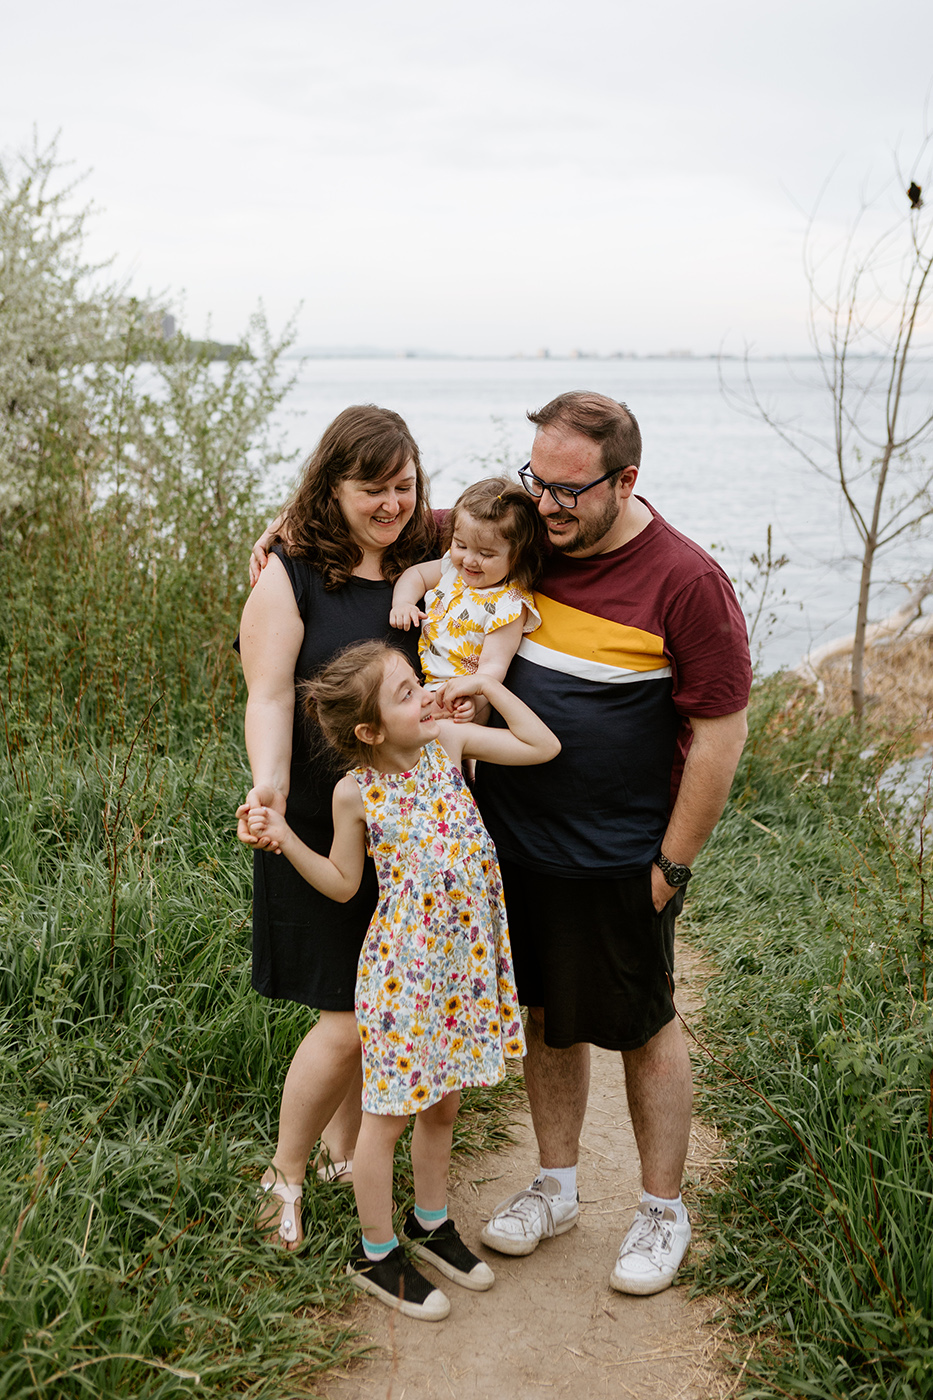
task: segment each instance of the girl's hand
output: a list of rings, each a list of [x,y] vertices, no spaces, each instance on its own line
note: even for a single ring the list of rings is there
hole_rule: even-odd
[[[456,723],[466,723],[474,721],[478,708],[474,697],[482,694],[482,677],[478,675],[452,678],[441,685],[435,693],[435,702],[437,709],[443,712],[443,717],[449,717]]]
[[[248,792],[243,804],[237,808],[237,837],[242,843],[262,849],[270,849],[266,839],[257,837],[250,829],[249,816],[254,809],[267,807],[284,816],[286,805],[286,800],[283,794],[270,786],[257,786]]]
[[[283,817],[269,807],[259,806],[249,810],[247,820],[250,833],[267,849],[279,855],[282,851],[282,846],[288,835],[289,829]]]
[[[415,603],[402,603],[392,607],[389,616],[390,626],[399,630],[408,631],[412,626],[416,628],[420,627],[422,621],[428,617],[427,613],[423,611]]]

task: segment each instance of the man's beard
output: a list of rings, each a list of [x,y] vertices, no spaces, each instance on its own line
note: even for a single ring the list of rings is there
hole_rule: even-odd
[[[578,528],[575,534],[558,539],[550,538],[551,547],[559,553],[573,553],[594,548],[608,533],[619,515],[619,502],[613,490],[600,516],[579,522],[573,515],[561,516],[552,516],[548,518],[562,523],[571,522],[577,523]]]

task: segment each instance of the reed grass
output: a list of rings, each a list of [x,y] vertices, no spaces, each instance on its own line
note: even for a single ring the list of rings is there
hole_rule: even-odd
[[[221,784],[202,762],[165,757],[127,769],[126,787],[140,800],[145,824],[129,799],[131,836],[119,846],[116,864],[108,843],[104,788],[91,755],[81,765],[33,755],[28,796],[8,770],[0,780],[0,967],[3,1013],[0,1023],[0,1397],[229,1394],[312,1395],[313,1376],[358,1346],[340,1309],[348,1294],[342,1268],[355,1228],[352,1193],[310,1184],[304,1212],[309,1245],[296,1260],[260,1243],[251,1228],[256,1180],[270,1153],[284,1068],[312,1016],[304,1007],[270,1007],[249,991],[249,859],[232,834],[231,809],[248,776],[236,759]],[[508,1109],[502,1096],[474,1094],[458,1133],[458,1148],[469,1151],[503,1140]],[[400,1165],[397,1195],[400,1207],[411,1203],[406,1170]]]
[[[687,924],[720,969],[707,991],[701,1101],[727,1140],[732,1161],[727,1177],[705,1203],[713,1244],[697,1274],[705,1287],[736,1290],[738,1325],[757,1338],[757,1359],[744,1370],[742,1395],[759,1399],[790,1395],[818,1400],[920,1400],[933,1394],[933,1018],[930,1000],[931,955],[930,864],[916,814],[900,813],[878,778],[895,753],[863,750],[865,741],[846,719],[830,720],[808,699],[774,679],[755,689],[750,740],[728,811],[706,853]]]

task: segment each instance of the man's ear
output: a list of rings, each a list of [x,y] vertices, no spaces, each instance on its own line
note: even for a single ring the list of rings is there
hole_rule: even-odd
[[[639,469],[635,465],[630,465],[621,472],[617,480],[620,491],[620,496],[624,499],[629,497],[633,492],[637,478]]]
[[[366,723],[360,723],[355,726],[354,731],[355,736],[360,742],[368,747],[374,747],[383,742],[384,736],[381,731]]]

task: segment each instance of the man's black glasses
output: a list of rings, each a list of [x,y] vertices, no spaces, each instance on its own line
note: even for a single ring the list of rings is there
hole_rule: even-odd
[[[616,468],[584,486],[577,488],[543,482],[530,471],[530,461],[519,471],[518,475],[525,490],[536,499],[540,499],[546,490],[550,493],[555,503],[559,506],[571,510],[576,508],[579,495],[625,470],[625,467]]]

